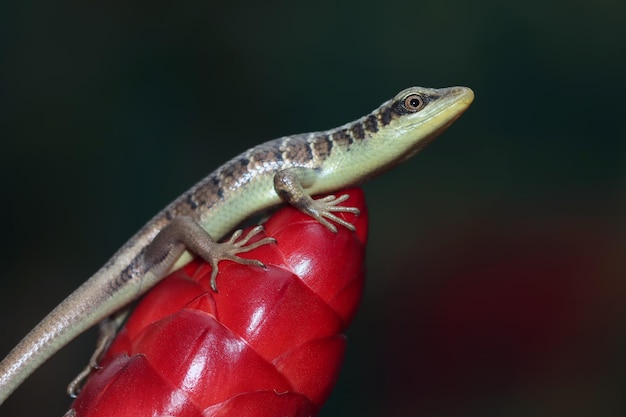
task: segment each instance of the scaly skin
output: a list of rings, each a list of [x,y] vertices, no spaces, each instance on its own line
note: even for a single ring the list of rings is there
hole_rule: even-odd
[[[0,404],[41,364],[82,332],[128,305],[170,272],[187,264],[194,253],[211,263],[216,275],[218,262],[225,259],[262,266],[261,262],[244,260],[235,255],[271,241],[267,240],[247,246],[247,238],[222,244],[215,243],[240,223],[252,215],[285,201],[315,218],[331,230],[336,230],[334,223],[350,228],[350,224],[341,221],[331,212],[355,210],[335,206],[339,199],[312,200],[311,195],[333,192],[361,183],[388,170],[410,158],[441,133],[469,107],[474,96],[470,89],[463,87],[436,89],[416,87],[404,90],[365,117],[332,130],[284,137],[267,142],[252,148],[223,165],[178,198],[153,218],[136,234],[97,272],[41,321],[0,363]],[[215,290],[216,284],[214,275],[212,282]]]

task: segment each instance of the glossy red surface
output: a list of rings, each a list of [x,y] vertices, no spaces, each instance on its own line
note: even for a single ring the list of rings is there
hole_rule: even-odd
[[[214,293],[209,286],[211,267],[197,260],[172,274],[148,293],[140,302],[102,361],[102,369],[92,375],[73,406],[78,417],[170,416],[307,417],[316,415],[336,381],[345,348],[345,338],[342,334],[356,312],[363,289],[365,245],[367,234],[367,215],[363,192],[359,189],[351,189],[346,204],[361,209],[361,215],[341,214],[358,228],[356,234],[340,227],[336,235],[316,221],[289,207],[282,208],[265,223],[266,235],[276,238],[279,244],[263,246],[242,256],[259,259],[267,265],[267,270],[228,262],[221,262],[218,278],[219,293]]]

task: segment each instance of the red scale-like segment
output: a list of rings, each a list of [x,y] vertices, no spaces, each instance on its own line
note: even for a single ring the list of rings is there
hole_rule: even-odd
[[[361,209],[362,215],[339,214],[358,228],[356,234],[340,226],[337,234],[332,233],[316,221],[287,206],[280,210],[265,223],[266,235],[277,239],[279,245],[265,245],[242,256],[262,260],[267,266],[267,270],[228,262],[221,262],[218,278],[219,293],[212,292],[209,283],[211,267],[197,260],[168,277],[148,293],[138,305],[102,361],[102,369],[94,373],[73,405],[77,417],[173,416],[180,417],[274,417],[279,416],[306,417],[315,416],[335,383],[345,348],[345,338],[341,333],[354,316],[364,285],[364,250],[367,233],[367,215],[362,191],[354,188],[345,204]]]

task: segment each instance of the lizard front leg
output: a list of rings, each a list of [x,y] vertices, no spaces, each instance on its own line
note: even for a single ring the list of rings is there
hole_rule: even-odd
[[[351,231],[355,231],[354,225],[344,220],[333,214],[333,212],[346,212],[358,215],[359,211],[357,208],[351,207],[338,206],[338,204],[345,201],[349,198],[347,194],[337,197],[334,195],[329,195],[320,199],[314,200],[305,189],[305,185],[310,185],[314,180],[315,173],[314,170],[305,168],[291,168],[277,172],[274,177],[274,188],[278,195],[286,202],[295,207],[302,212],[314,218],[331,231],[337,233],[337,228],[329,220],[345,227]]]

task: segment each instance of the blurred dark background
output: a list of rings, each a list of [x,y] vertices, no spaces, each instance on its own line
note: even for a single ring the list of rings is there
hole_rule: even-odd
[[[34,324],[83,281],[160,208],[228,158],[260,142],[280,135],[330,128],[362,116],[407,86],[470,85],[477,95],[473,106],[447,133],[410,162],[365,186],[371,211],[368,288],[359,314],[349,333],[349,350],[338,386],[321,415],[326,417],[491,416],[621,416],[626,414],[626,264],[626,127],[626,46],[625,3],[607,0],[559,2],[365,1],[132,3],[116,1],[4,2],[0,6],[0,152],[2,238],[0,288],[0,356],[4,355]],[[74,342],[44,366],[0,408],[0,416],[61,416],[69,404],[64,387],[85,363],[94,346],[94,331]]]

